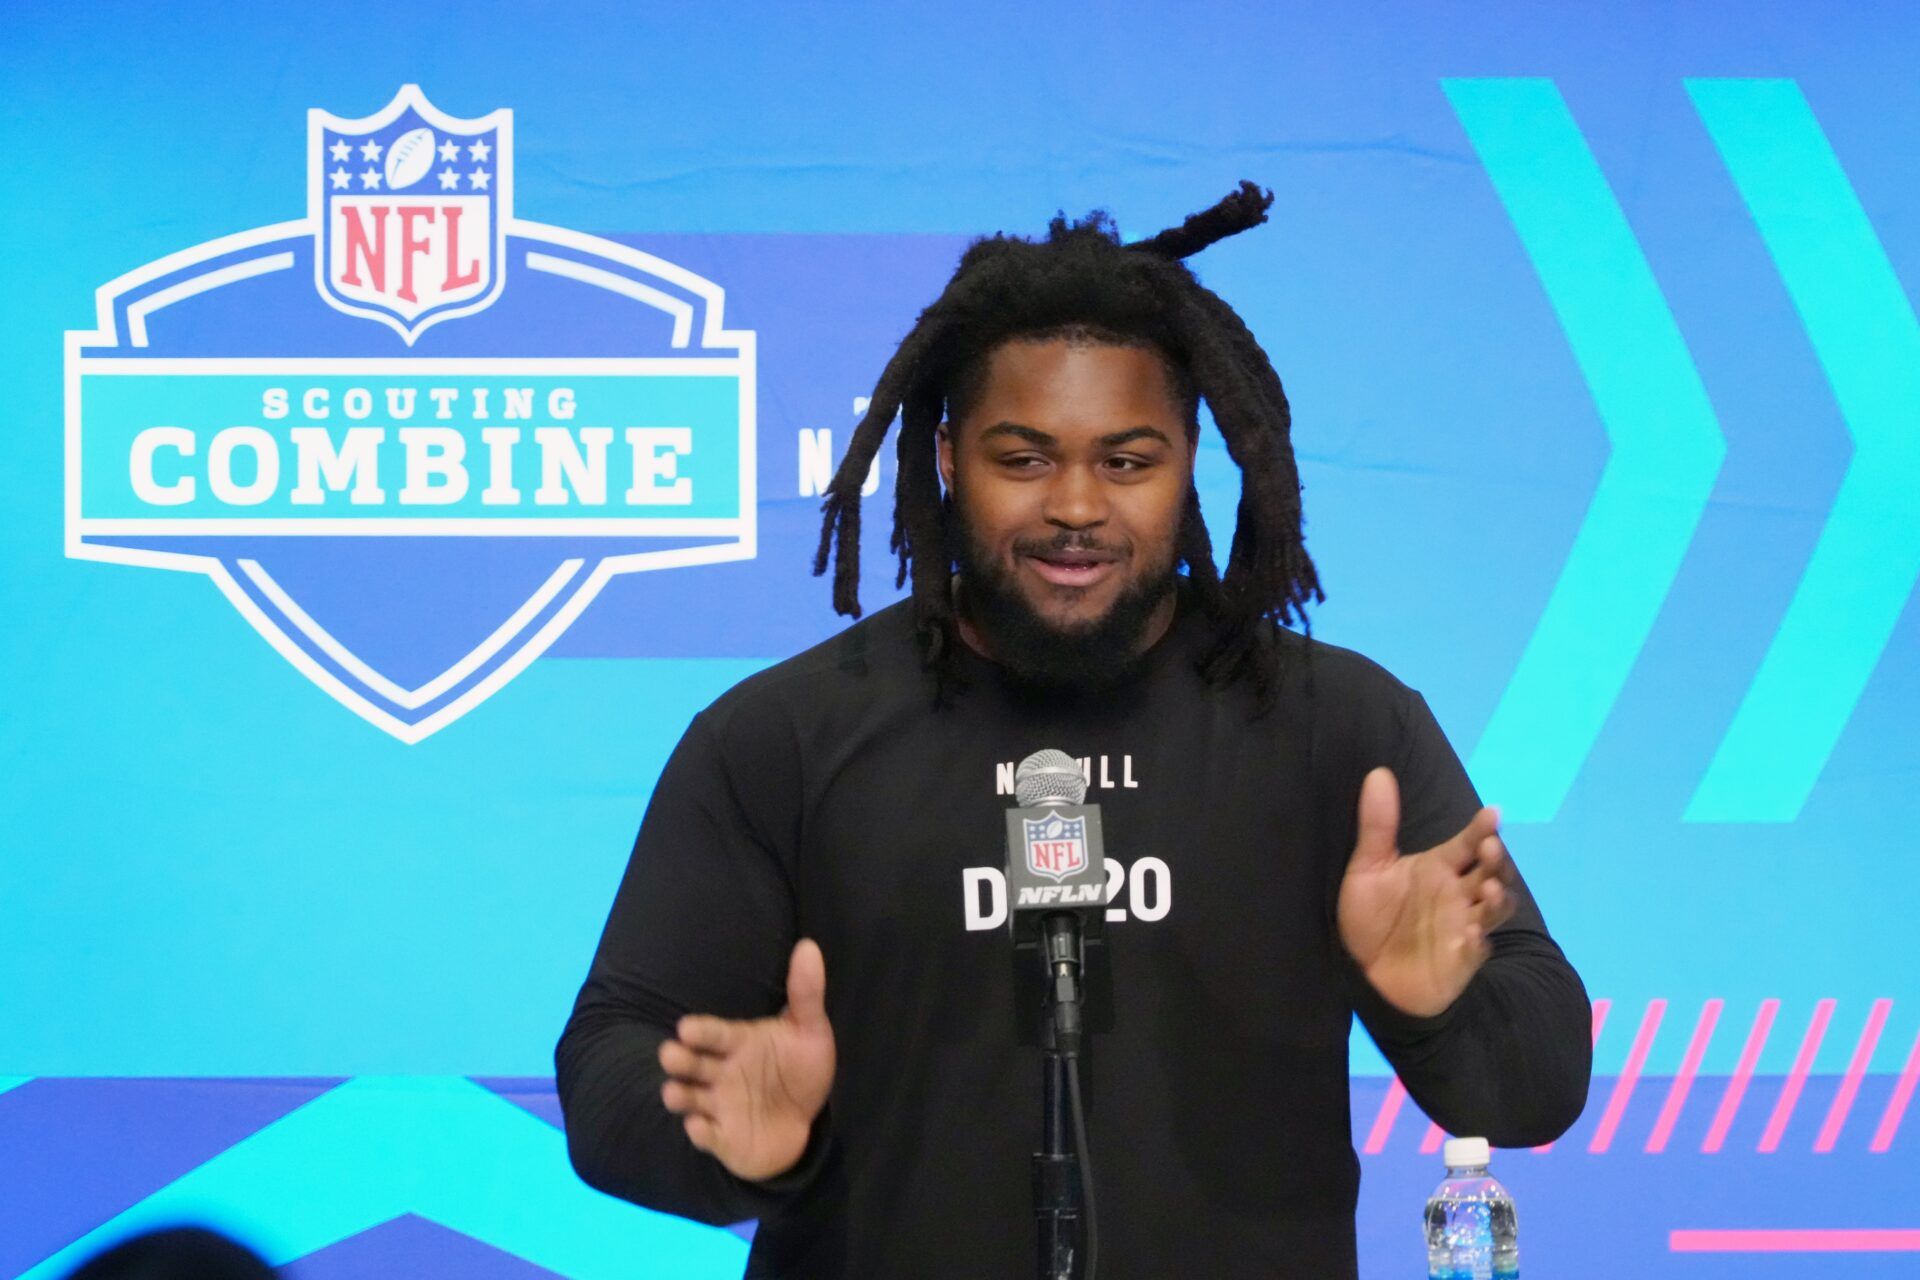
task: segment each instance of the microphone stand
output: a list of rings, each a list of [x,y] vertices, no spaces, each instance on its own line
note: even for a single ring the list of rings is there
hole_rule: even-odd
[[[1103,851],[1098,805],[1083,805],[1087,783],[1077,761],[1058,750],[1042,750],[1023,759],[1014,771],[1018,806],[1007,815],[1009,917],[1017,950],[1033,944],[1041,959],[1046,991],[1041,1037],[1043,1053],[1042,1141],[1032,1160],[1040,1280],[1096,1280],[1099,1240],[1097,1203],[1080,1074],[1085,936],[1098,934],[1104,919]],[[1041,806],[1073,808],[1074,816],[1031,817]]]
[[[1078,1243],[1085,1200],[1072,1106],[1078,1087],[1078,1058],[1082,1035],[1080,978],[1085,954],[1076,917],[1065,913],[1048,916],[1042,921],[1040,954],[1046,971],[1047,995],[1041,1032],[1043,1055],[1042,1104],[1043,1118],[1041,1150],[1033,1156],[1033,1192],[1038,1229],[1038,1259],[1040,1280],[1078,1280],[1083,1260]]]

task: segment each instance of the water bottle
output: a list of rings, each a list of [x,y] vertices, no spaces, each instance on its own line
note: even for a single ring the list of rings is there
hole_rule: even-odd
[[[1447,1174],[1426,1204],[1425,1220],[1430,1280],[1518,1280],[1517,1215],[1509,1192],[1488,1173],[1490,1150],[1487,1139],[1470,1137],[1449,1139],[1443,1147]]]

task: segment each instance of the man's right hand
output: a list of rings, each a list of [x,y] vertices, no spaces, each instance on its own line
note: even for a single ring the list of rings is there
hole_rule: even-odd
[[[713,1155],[735,1175],[748,1180],[768,1179],[793,1168],[806,1148],[814,1119],[827,1101],[837,1060],[833,1033],[824,1008],[825,962],[816,942],[803,938],[792,952],[787,979],[787,1007],[777,1016],[738,1021],[697,1014],[680,1018],[676,1038],[662,1042],[658,1057],[669,1078],[661,1089],[666,1110],[681,1116],[692,1145]]]

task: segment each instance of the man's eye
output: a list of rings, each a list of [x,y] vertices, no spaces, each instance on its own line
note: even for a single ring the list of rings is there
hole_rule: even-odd
[[[1044,465],[1044,460],[1034,455],[1015,455],[1001,458],[1002,465],[1017,469],[1030,469],[1037,466]]]
[[[1143,459],[1127,456],[1116,456],[1108,459],[1108,465],[1124,471],[1136,471],[1145,469],[1148,465]]]

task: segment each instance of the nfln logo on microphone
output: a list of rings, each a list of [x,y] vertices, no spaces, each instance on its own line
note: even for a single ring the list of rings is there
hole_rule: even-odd
[[[477,707],[546,651],[615,575],[753,558],[755,551],[755,334],[725,326],[725,290],[716,282],[633,246],[515,216],[511,111],[459,118],[409,84],[371,116],[307,113],[304,217],[218,237],[136,268],[97,289],[95,328],[66,335],[66,555],[206,575],[276,653],[342,707],[402,741],[416,743]]]

